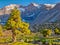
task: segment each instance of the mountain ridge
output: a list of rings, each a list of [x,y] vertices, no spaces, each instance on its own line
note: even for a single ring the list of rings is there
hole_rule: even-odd
[[[40,4],[32,3],[27,6],[25,6],[14,4],[9,5],[4,7],[5,8],[0,9],[0,18],[2,21],[6,19],[6,21],[8,19],[9,15],[10,14],[12,9],[15,7],[17,7],[20,11],[21,9],[21,16],[23,21],[30,23],[31,27],[32,26],[35,24],[40,24],[44,23],[48,22],[46,23],[51,22],[55,22],[57,19],[59,22],[60,18],[59,19],[60,15],[60,12],[59,14],[60,10],[60,3],[56,4]],[[52,9],[52,7],[53,7],[53,8]],[[8,9],[8,10],[7,11],[7,9]],[[3,17],[4,17],[4,18],[3,19]],[[6,18],[6,17],[7,17],[8,18]]]

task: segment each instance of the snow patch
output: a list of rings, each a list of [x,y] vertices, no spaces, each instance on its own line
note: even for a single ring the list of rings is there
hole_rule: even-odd
[[[27,17],[31,17],[35,15],[34,13],[29,16]]]
[[[24,8],[20,8],[20,11],[24,12],[26,10]]]
[[[34,3],[32,4],[37,7],[38,6],[40,6],[38,4]]]
[[[51,8],[55,7],[56,4],[43,4],[47,7],[50,7],[51,5]]]
[[[20,6],[15,4],[11,4],[7,6],[5,6],[6,11],[7,10],[10,10],[16,8],[14,7],[18,7]]]
[[[34,6],[38,8],[42,7],[38,4],[34,3],[33,4],[32,2],[33,6]]]

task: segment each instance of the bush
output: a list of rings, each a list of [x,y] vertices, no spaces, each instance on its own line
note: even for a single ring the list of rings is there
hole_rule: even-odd
[[[57,27],[54,31],[56,35],[57,34],[60,35],[60,31]]]
[[[10,45],[36,45],[38,44],[34,44],[22,42],[15,42]]]
[[[0,26],[0,36],[4,35],[3,34],[3,29],[1,24]]]
[[[12,38],[10,37],[6,38],[0,38],[0,43],[5,43],[13,41],[12,40]]]
[[[40,32],[42,33],[44,37],[48,37],[49,36],[52,34],[52,30],[48,29],[45,29]]]

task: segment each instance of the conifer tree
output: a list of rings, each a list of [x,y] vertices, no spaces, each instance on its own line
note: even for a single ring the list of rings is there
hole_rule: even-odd
[[[16,41],[16,38],[15,35],[16,37],[15,30],[17,30],[19,29],[22,33],[29,34],[30,34],[30,30],[27,28],[29,28],[29,24],[22,21],[20,13],[20,11],[16,8],[12,10],[9,18],[7,22],[6,23],[6,28],[10,30],[12,30],[13,35],[12,33],[13,42],[14,41]]]

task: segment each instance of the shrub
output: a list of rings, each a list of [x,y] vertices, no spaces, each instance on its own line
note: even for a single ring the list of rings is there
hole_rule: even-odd
[[[49,36],[52,34],[52,30],[48,29],[45,29],[40,32],[42,33],[44,37],[48,37]]]
[[[3,34],[3,29],[1,24],[0,26],[0,36],[4,35]]]
[[[10,45],[36,45],[38,44],[34,44],[22,42],[15,42]]]
[[[54,30],[55,34],[60,34],[60,30],[57,28]]]

